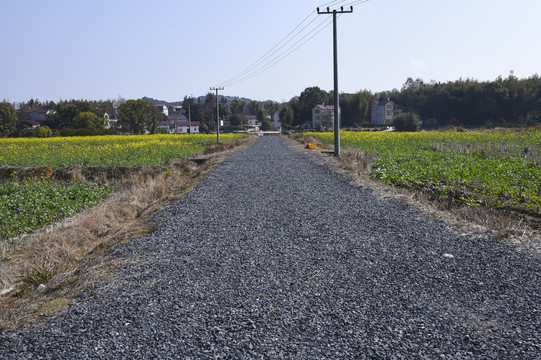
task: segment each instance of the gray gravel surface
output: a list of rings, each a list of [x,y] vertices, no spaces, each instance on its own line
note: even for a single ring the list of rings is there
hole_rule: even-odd
[[[108,260],[121,266],[107,280],[87,288],[64,312],[17,331],[0,333],[0,359],[133,359],[361,359],[365,358],[406,359],[424,358],[429,359],[541,359],[540,275],[541,265],[538,257],[515,249],[497,240],[464,236],[448,230],[441,224],[430,221],[401,203],[377,199],[369,189],[356,187],[329,166],[312,161],[310,156],[287,148],[280,137],[264,137],[246,150],[232,156],[210,173],[184,198],[157,214],[158,230],[117,248]]]

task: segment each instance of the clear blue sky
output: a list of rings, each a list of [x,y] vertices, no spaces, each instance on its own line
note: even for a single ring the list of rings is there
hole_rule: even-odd
[[[147,96],[169,101],[181,100],[186,95],[205,95],[210,87],[226,83],[222,94],[264,100],[286,101],[311,85],[332,91],[332,25],[326,28],[301,47],[258,75],[238,84],[226,82],[260,59],[306,18],[302,26],[310,25],[284,47],[271,53],[279,55],[306,35],[322,21],[331,21],[331,15],[316,15],[316,8],[330,0],[280,0],[270,1],[248,0],[218,0],[196,1],[174,0],[1,0],[0,29],[2,40],[0,62],[0,98],[15,102],[37,99],[57,101],[61,99],[111,99],[120,96],[129,99]],[[519,79],[541,73],[541,0],[371,0],[354,6],[354,13],[340,16],[338,20],[340,92],[354,92],[365,89],[376,92],[401,87],[408,77],[445,82],[469,77],[482,81],[508,76],[511,69]],[[334,1],[334,5],[349,5],[356,0]],[[272,61],[272,57],[261,63],[263,67]]]

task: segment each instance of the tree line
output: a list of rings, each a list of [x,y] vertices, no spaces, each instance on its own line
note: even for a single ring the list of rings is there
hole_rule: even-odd
[[[459,80],[445,83],[424,83],[422,79],[408,78],[401,89],[376,93],[367,90],[340,94],[341,124],[344,129],[370,125],[372,104],[377,100],[392,100],[405,113],[412,114],[421,119],[436,119],[440,125],[489,126],[533,126],[541,122],[541,79],[537,74],[523,80],[511,75],[507,78],[498,77],[495,81],[480,82],[472,79]],[[113,100],[90,101],[86,100],[62,100],[57,103],[50,101],[42,102],[33,99],[13,105],[5,101],[0,103],[0,136],[25,136],[24,129],[18,127],[20,118],[16,110],[45,109],[53,110],[41,124],[61,135],[92,135],[125,132],[135,133],[156,132],[159,122],[168,119],[150,102],[142,99],[130,100],[120,98]],[[326,91],[315,86],[306,89],[285,103],[270,101],[247,101],[236,98],[229,104],[224,96],[219,99],[219,117],[228,121],[230,129],[238,129],[247,123],[247,115],[255,115],[264,130],[272,128],[271,116],[278,111],[284,129],[301,128],[312,119],[312,109],[319,104],[334,104],[334,91]],[[192,121],[200,121],[200,132],[216,131],[216,95],[210,91],[203,99],[184,96],[183,108]],[[106,115],[120,120],[115,128],[109,128]]]
[[[541,78],[537,75],[521,80],[512,75],[507,78],[498,77],[495,81],[480,82],[472,79],[459,80],[445,83],[437,83],[433,82],[426,84],[420,79],[414,80],[409,77],[400,91],[396,90],[381,95],[386,96],[396,103],[404,111],[418,114],[421,119],[435,119],[442,125],[487,126],[533,126],[541,121]]]

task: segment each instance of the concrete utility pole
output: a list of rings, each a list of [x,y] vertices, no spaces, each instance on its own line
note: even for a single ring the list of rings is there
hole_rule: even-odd
[[[217,136],[217,143],[221,142],[220,141],[220,131],[219,114],[218,90],[224,90],[224,87],[211,87],[210,90],[215,90],[216,92],[216,111],[217,119],[216,117]]]
[[[351,6],[349,10],[344,10],[342,6],[339,12],[335,9],[331,11],[328,6],[326,11],[321,11],[317,7],[317,14],[333,14],[333,47],[334,69],[334,130],[335,152],[335,156],[340,156],[340,110],[339,103],[338,80],[338,71],[337,48],[337,19],[336,14],[351,13],[353,12],[353,6]]]
[[[189,130],[188,132],[190,136],[191,134],[191,103],[189,106],[189,118],[188,116],[189,124]],[[193,94],[191,94],[191,97],[193,103]]]

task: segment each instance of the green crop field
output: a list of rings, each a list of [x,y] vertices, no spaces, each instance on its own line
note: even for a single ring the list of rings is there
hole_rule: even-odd
[[[371,167],[371,176],[386,183],[399,186],[404,185],[430,189],[442,195],[455,194],[457,198],[471,205],[481,204],[498,208],[511,208],[541,215],[541,132],[532,130],[518,131],[476,131],[458,132],[454,131],[407,133],[377,132],[341,132],[341,144],[356,147],[363,151],[376,154],[376,158]],[[323,142],[333,143],[333,133],[304,133]]]
[[[109,197],[113,191],[113,186],[91,186],[75,182],[64,184],[54,184],[48,181],[33,181],[21,183],[12,182],[0,185],[0,240],[6,240],[55,222],[61,219],[72,215],[81,210],[97,204],[101,200]]]
[[[0,139],[0,166],[9,166],[12,175],[18,171],[12,167],[50,166],[56,168],[70,165],[93,166],[131,166],[145,164],[155,165],[183,159],[192,154],[203,151],[207,146],[216,142],[216,135],[191,134],[187,135],[102,136],[92,137],[59,137],[43,139],[30,138]],[[42,176],[20,182],[16,181],[12,179],[3,179],[4,183],[0,185],[0,240],[5,241],[55,222],[96,204],[112,195],[114,187],[97,184],[85,184],[74,181],[67,183],[56,183]],[[230,141],[242,138],[243,134],[221,134],[220,141]]]

